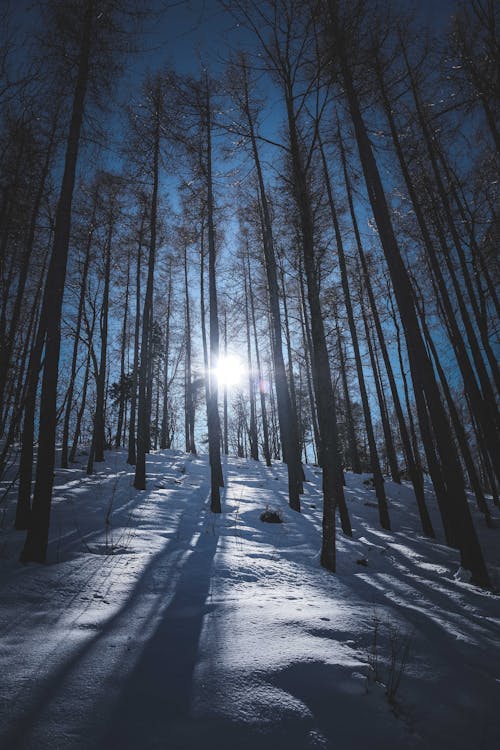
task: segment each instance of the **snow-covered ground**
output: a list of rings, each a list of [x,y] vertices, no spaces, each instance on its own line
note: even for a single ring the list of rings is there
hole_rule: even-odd
[[[410,488],[386,483],[394,532],[380,529],[374,495],[359,476],[348,475],[346,492],[355,538],[338,537],[338,572],[335,576],[319,568],[321,498],[319,470],[307,466],[302,515],[287,508],[285,468],[228,458],[222,515],[214,517],[208,509],[209,478],[206,456],[195,458],[171,450],[148,457],[148,490],[135,491],[123,451],[116,451],[91,479],[80,468],[57,470],[48,565],[21,565],[16,561],[25,535],[12,531],[13,499],[3,503],[0,547],[0,748],[28,750],[196,750],[333,748],[337,750],[411,748],[426,750],[479,750],[500,747],[500,597],[470,585],[459,568],[457,553],[421,535]],[[500,518],[495,529],[487,529],[476,513],[477,527],[497,586],[500,560]],[[282,512],[282,524],[262,523],[259,515],[267,508]],[[436,528],[440,525],[429,493]]]

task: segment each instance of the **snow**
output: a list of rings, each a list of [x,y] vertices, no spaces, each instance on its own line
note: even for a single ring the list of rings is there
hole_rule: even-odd
[[[210,514],[208,459],[165,450],[148,456],[148,490],[141,492],[132,488],[132,473],[123,451],[114,451],[92,478],[84,475],[85,456],[77,468],[57,471],[48,565],[22,565],[17,561],[24,534],[12,530],[14,496],[4,503],[0,548],[0,747],[24,750],[165,749],[228,748],[305,750],[315,748],[388,750],[400,747],[443,750],[500,747],[500,661],[498,657],[500,611],[499,596],[470,585],[468,572],[460,569],[457,552],[419,532],[415,503],[409,486],[386,483],[394,532],[380,530],[373,490],[362,482],[368,477],[347,474],[346,496],[353,524],[353,540],[338,534],[338,574],[332,575],[319,566],[321,522],[320,470],[308,466],[300,516],[287,507],[285,468],[228,457],[222,515]],[[499,528],[488,529],[475,512],[477,526],[494,580],[499,580]],[[262,523],[259,515],[266,509],[279,511],[284,523]],[[401,669],[401,681],[392,701],[385,695]],[[430,487],[427,493],[436,528],[439,523]]]

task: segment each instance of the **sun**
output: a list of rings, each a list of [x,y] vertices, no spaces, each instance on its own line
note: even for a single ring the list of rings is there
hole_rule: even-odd
[[[244,372],[244,366],[242,361],[235,355],[227,355],[219,358],[218,365],[215,369],[215,373],[219,384],[226,387],[235,386],[241,382]]]

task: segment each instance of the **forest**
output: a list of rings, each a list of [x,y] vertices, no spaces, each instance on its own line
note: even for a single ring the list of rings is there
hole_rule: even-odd
[[[389,540],[412,517],[412,539],[423,545],[429,558],[447,548],[470,591],[495,603],[500,584],[493,542],[499,526],[500,436],[498,155],[500,151],[499,9],[494,0],[447,0],[431,22],[418,3],[353,0],[222,0],[170,3],[157,0],[36,0],[30,3],[2,3],[0,19],[0,553],[11,571],[37,569],[27,563],[54,563],[57,510],[74,478],[87,490],[77,509],[81,519],[98,499],[91,488],[126,473],[120,492],[140,498],[159,488],[159,461],[181,469],[180,483],[194,466],[206,466],[206,506],[201,510],[216,526],[230,516],[231,479],[236,471],[277,480],[285,502],[274,521],[303,524],[304,509],[317,509],[318,570],[342,576],[360,533],[352,492],[373,508],[369,528]],[[208,47],[191,44],[186,34],[182,61],[174,63],[168,48],[183,12],[206,31]],[[273,747],[331,747],[302,738],[296,746],[276,735]],[[106,552],[112,523],[113,500],[103,502]],[[156,744],[122,743],[121,747],[164,747]],[[171,747],[192,748],[185,738]],[[362,551],[355,564],[370,565]],[[87,545],[80,520],[79,541]],[[60,747],[98,747],[67,743]]]

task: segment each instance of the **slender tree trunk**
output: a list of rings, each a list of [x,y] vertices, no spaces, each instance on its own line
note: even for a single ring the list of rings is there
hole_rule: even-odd
[[[348,446],[349,464],[352,471],[357,474],[361,473],[361,465],[355,432],[351,401],[348,387],[346,367],[346,358],[343,343],[339,326],[338,317],[335,320],[339,357],[339,361],[343,392],[345,408],[345,414],[347,438]]]
[[[331,571],[336,570],[335,510],[338,506],[344,533],[353,535],[343,490],[343,473],[340,460],[336,411],[320,298],[319,283],[314,245],[313,216],[307,179],[302,158],[292,95],[292,88],[290,83],[286,91],[287,120],[295,200],[299,214],[301,247],[307,286],[307,294],[311,319],[312,347],[312,365],[315,375],[314,382],[317,387],[316,400],[318,411],[318,423],[323,452],[323,525],[322,544],[320,560],[322,566]]]
[[[170,377],[169,371],[170,349],[170,328],[172,308],[172,268],[170,263],[169,270],[167,297],[166,324],[165,331],[165,345],[164,368],[163,393],[163,402],[160,447],[162,449],[168,449],[171,447],[169,422],[169,399]]]
[[[205,81],[206,89],[205,116],[207,159],[206,167],[207,185],[207,218],[209,274],[209,344],[210,357],[209,362],[210,367],[209,378],[209,400],[207,404],[209,451],[211,474],[211,487],[210,504],[211,512],[221,513],[220,487],[224,485],[220,455],[220,423],[218,409],[218,384],[214,372],[216,370],[219,356],[219,328],[217,302],[216,269],[216,258],[212,172],[212,152],[211,109],[208,76]]]
[[[392,481],[396,483],[401,483],[394,444],[388,416],[386,403],[383,391],[382,383],[378,364],[376,354],[372,340],[372,335],[367,317],[363,300],[363,292],[360,288],[360,308],[364,325],[366,340],[372,369],[373,373],[383,430],[386,449]]]
[[[500,471],[499,461],[496,457],[500,454],[497,429],[492,418],[491,401],[491,394],[489,390],[489,382],[485,373],[475,337],[456,277],[451,262],[447,263],[456,293],[469,342],[478,374],[482,374],[481,383],[490,395],[488,405],[484,400],[478,387],[475,374],[465,347],[441,268],[413,180],[405,158],[397,127],[386,90],[380,63],[376,67],[386,116],[402,173],[405,181],[429,260],[440,294],[445,313],[445,318],[450,327],[452,344],[465,385],[469,393],[474,414],[486,437],[486,441],[498,475]],[[444,234],[438,224],[437,231],[445,258],[450,261]]]
[[[142,213],[137,252],[136,279],[135,314],[134,347],[130,413],[129,424],[128,452],[127,461],[129,465],[135,466],[136,462],[136,425],[137,397],[139,370],[140,335],[141,325],[141,263],[142,247],[144,239],[144,228],[146,217],[146,209],[145,206]]]
[[[348,276],[342,237],[339,224],[324,150],[320,139],[318,140],[322,159],[331,217],[335,233],[341,280],[356,366],[358,380],[369,447],[370,463],[378,505],[380,522],[383,528],[390,530],[390,521],[383,479],[376,446],[370,407],[362,365],[357,332],[349,286]]]
[[[244,105],[244,113],[247,119],[254,161],[258,183],[259,199],[262,214],[263,246],[268,290],[273,364],[280,438],[284,459],[287,463],[289,504],[292,509],[300,512],[300,493],[302,486],[301,461],[296,419],[292,409],[283,356],[277,273],[271,219],[265,188],[253,119],[249,100],[247,68],[243,65]]]
[[[107,360],[109,305],[109,298],[111,263],[111,247],[115,221],[114,206],[111,206],[108,221],[108,229],[105,248],[104,288],[100,318],[100,357],[96,388],[96,401],[93,437],[87,467],[87,474],[92,474],[94,470],[94,462],[104,462],[105,432],[105,403]]]
[[[78,355],[82,323],[90,262],[90,250],[91,250],[97,205],[97,198],[98,194],[96,189],[94,194],[93,205],[87,242],[85,249],[85,254],[80,285],[80,293],[77,316],[75,331],[75,337],[73,349],[68,395],[63,427],[62,445],[61,454],[61,468],[68,468],[68,453],[69,429],[71,414],[73,406],[74,387],[76,375]]]
[[[407,56],[405,45],[401,41],[401,47],[405,61],[410,84],[416,107],[417,114],[426,145],[434,176],[439,197],[458,257],[463,277],[476,323],[480,334],[482,345],[490,366],[496,385],[497,390],[500,391],[500,370],[495,356],[491,348],[487,326],[482,316],[473,290],[467,265],[462,247],[462,243],[453,218],[448,196],[448,192],[443,182],[436,155],[437,148],[436,137],[431,135],[423,109],[416,83]],[[455,291],[460,307],[469,342],[473,351],[475,363],[479,376],[483,373],[482,380],[483,393],[490,403],[490,408],[497,409],[487,374],[482,365],[482,359],[470,321],[458,282],[454,283]],[[500,425],[497,413],[496,426]],[[449,270],[452,262],[448,262]]]
[[[224,455],[228,456],[228,398],[227,385],[224,383],[223,398],[223,449]],[[227,357],[227,310],[224,309],[224,356]]]
[[[26,403],[30,385],[30,371],[29,367],[31,352],[35,349],[38,332],[38,325],[40,310],[40,300],[43,287],[43,281],[45,274],[47,257],[45,258],[40,277],[40,283],[35,294],[25,340],[13,403],[13,408],[8,431],[0,456],[0,477],[2,477],[17,433],[18,433]],[[18,531],[27,529],[29,520],[31,481],[31,470],[33,451],[33,445],[31,441],[31,459],[28,464],[29,476],[29,484],[26,490],[24,507],[22,497],[16,509],[16,516],[15,527]],[[22,432],[20,439],[22,447],[24,447],[25,436]],[[19,482],[26,480],[23,474],[20,470]]]
[[[91,356],[90,347],[86,358],[84,378],[83,382],[80,407],[77,413],[75,428],[71,449],[69,453],[69,463],[73,463],[75,460],[77,448],[80,436],[82,420],[86,405],[86,399],[90,374]]]
[[[256,410],[255,385],[255,378],[253,368],[251,345],[250,326],[249,293],[248,288],[247,272],[248,252],[243,259],[244,294],[245,300],[245,321],[247,345],[248,379],[250,411],[250,422],[248,435],[250,447],[250,455],[253,460],[259,461],[258,448],[258,440]]]
[[[149,335],[148,344],[148,356],[146,382],[146,404],[145,427],[145,450],[146,454],[150,453],[152,445],[151,440],[152,412],[153,396],[153,373],[155,353],[155,346],[153,340],[153,336],[155,335],[153,309],[154,298],[152,298],[150,310],[148,331]]]
[[[119,382],[120,386],[119,397],[119,408],[115,441],[115,447],[120,449],[123,433],[123,425],[127,402],[127,394],[125,388],[125,379],[126,375],[125,366],[125,357],[127,345],[128,314],[129,308],[130,272],[130,251],[127,257],[127,270],[124,309],[121,341],[120,364],[120,375]]]
[[[298,415],[297,404],[297,399],[293,366],[293,361],[290,330],[286,288],[284,272],[283,259],[279,257],[278,259],[281,285],[281,293],[283,304],[283,319],[285,332],[285,336],[288,364],[288,379],[290,386],[290,396],[293,413]]]
[[[196,455],[196,450],[194,434],[195,413],[192,380],[191,323],[190,303],[188,281],[187,252],[187,246],[185,243],[184,248],[184,274],[185,308],[186,343],[185,362],[185,430],[186,452]],[[203,291],[201,287],[200,294],[203,298]],[[204,320],[202,320],[202,333],[204,326]],[[200,264],[203,265],[202,259]]]
[[[249,282],[249,295],[252,324],[258,376],[262,424],[263,432],[263,450],[264,458],[266,462],[266,466],[271,467],[271,455],[269,439],[269,430],[266,401],[266,391],[261,364],[257,331],[255,311],[255,306],[250,269],[249,260],[248,258]]]
[[[53,250],[48,272],[41,319],[45,333],[45,358],[42,381],[39,441],[34,496],[30,519],[30,524],[21,557],[22,561],[45,562],[47,548],[55,462],[56,408],[59,357],[61,336],[60,327],[71,223],[72,202],[80,137],[88,80],[94,9],[94,0],[87,0],[84,12],[77,78],[75,86],[62,182],[56,216]]]
[[[411,284],[399,250],[390,217],[383,186],[363,119],[342,39],[338,35],[335,14],[336,10],[334,0],[329,0],[334,32],[338,46],[343,83],[356,136],[357,145],[371,206],[392,280],[400,314],[403,322],[416,398],[420,391],[431,420],[439,456],[446,482],[445,504],[441,501],[440,508],[444,522],[452,528],[460,550],[462,565],[471,571],[474,581],[481,586],[490,586],[489,576],[473,524],[461,476],[460,466],[455,447],[449,439],[450,427],[441,399],[432,367],[423,342],[413,301]]]
[[[299,276],[299,283],[301,306],[300,304],[302,334],[305,356],[307,375],[307,380],[308,392],[316,451],[317,464],[322,465],[322,448],[317,416],[318,412],[314,394],[316,391],[317,387],[314,383],[314,373],[311,366],[312,354],[312,345],[310,327],[307,314],[304,282],[302,268],[302,264],[300,261]]]
[[[0,336],[0,415],[3,415],[4,407],[4,399],[6,383],[24,298],[29,269],[32,258],[37,228],[39,221],[41,207],[51,163],[53,157],[56,138],[57,120],[60,108],[57,108],[45,153],[45,157],[31,213],[29,228],[24,251],[22,257],[14,304],[10,316],[9,329],[5,336]],[[1,435],[3,435],[4,424],[2,419]],[[7,301],[7,294],[4,301]]]
[[[464,428],[460,420],[451,391],[435,345],[427,324],[424,311],[422,310],[421,318],[424,335],[438,373],[448,407],[455,434],[471,485],[474,492],[478,509],[484,514],[487,525],[492,527],[492,521],[490,512],[485,500],[484,496],[469,448]],[[421,302],[422,307],[423,301],[420,296]]]
[[[161,107],[159,85],[157,90],[153,92],[154,112],[153,157],[153,182],[150,206],[150,238],[148,264],[148,272],[142,319],[142,334],[138,386],[137,431],[136,464],[133,487],[143,491],[146,487],[146,455],[149,429],[148,418],[147,388],[149,360],[151,356],[150,345],[150,328],[153,300],[154,273],[156,253],[157,223],[159,172]]]

